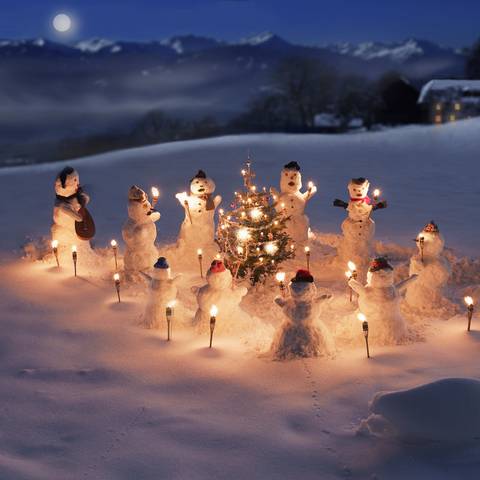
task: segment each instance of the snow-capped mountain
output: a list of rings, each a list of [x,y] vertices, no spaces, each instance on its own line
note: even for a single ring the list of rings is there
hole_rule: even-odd
[[[183,55],[213,48],[221,46],[224,43],[212,38],[190,35],[181,35],[167,38],[160,41],[160,44],[172,48],[178,55]]]

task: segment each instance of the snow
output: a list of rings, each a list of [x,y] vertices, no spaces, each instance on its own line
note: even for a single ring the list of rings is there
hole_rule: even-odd
[[[467,415],[478,417],[478,385],[470,379],[427,385],[443,378],[480,378],[478,355],[480,319],[475,312],[469,334],[462,296],[480,292],[480,260],[461,257],[465,253],[478,255],[477,159],[480,119],[439,126],[414,126],[378,132],[341,135],[244,135],[151,146],[65,162],[0,170],[0,303],[1,307],[0,372],[0,479],[128,479],[187,478],[366,479],[478,479],[478,442],[460,443],[471,439],[479,418],[467,423]],[[331,333],[337,348],[332,356],[273,362],[268,347],[285,319],[273,300],[280,292],[275,282],[251,290],[239,303],[247,322],[241,326],[231,319],[224,335],[219,311],[213,349],[208,349],[208,332],[190,328],[198,306],[195,291],[205,285],[196,263],[176,255],[174,240],[185,214],[174,193],[188,190],[189,180],[201,167],[213,177],[226,207],[242,183],[240,172],[248,150],[252,153],[258,187],[277,185],[279,168],[294,159],[300,163],[304,180],[313,180],[319,191],[306,208],[316,238],[311,240],[311,267],[320,295],[329,294],[319,305],[319,319]],[[411,333],[406,344],[385,347],[372,342],[368,361],[355,301],[350,304],[344,276],[332,262],[343,216],[330,203],[343,193],[350,177],[367,176],[390,204],[377,218],[377,254],[388,255],[395,268],[395,282],[406,278],[417,232],[432,218],[441,226],[453,274],[444,294],[458,307],[446,321],[435,315],[404,314]],[[118,303],[112,278],[114,264],[109,242],[112,237],[119,241],[119,269],[123,269],[124,246],[119,237],[126,216],[128,188],[134,183],[147,190],[155,184],[160,190],[157,245],[179,278],[171,341],[166,343],[166,321],[157,330],[140,327],[150,295],[148,284],[121,283],[122,303]],[[29,235],[33,240],[26,250],[35,258],[43,247],[40,238],[49,235],[54,197],[53,184],[56,173],[68,163],[74,164],[91,198],[89,209],[97,224],[96,250],[98,261],[94,269],[78,261],[79,277],[72,277],[73,266],[65,260],[58,269],[52,256],[36,261],[20,258],[19,246]],[[398,434],[378,437],[370,420],[370,436],[361,427],[369,415],[382,415]],[[284,267],[289,279],[306,261],[301,254]],[[369,413],[368,402],[379,392],[405,390],[405,394],[378,396]],[[410,446],[411,433],[436,443]],[[409,399],[425,413],[419,420]],[[446,433],[456,448],[443,448]],[[253,331],[255,343],[244,337],[247,328]],[[438,404],[445,410],[428,409]],[[460,403],[469,398],[476,403]]]
[[[84,40],[76,44],[74,47],[84,52],[92,53],[96,53],[105,48],[111,47],[111,52],[114,53],[115,42],[111,40],[99,38],[91,38],[93,39]]]
[[[249,37],[243,38],[239,41],[239,44],[249,45],[254,46],[264,44],[266,43],[275,37],[275,36],[276,35],[271,32],[266,31]]]
[[[442,91],[451,89],[456,90],[461,92],[476,91],[480,91],[480,80],[468,80],[446,79],[432,79],[422,87],[418,100],[418,103],[422,103],[427,100],[428,95],[433,91]]]

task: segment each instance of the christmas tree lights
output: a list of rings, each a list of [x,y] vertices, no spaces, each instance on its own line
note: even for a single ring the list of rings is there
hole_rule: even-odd
[[[282,212],[277,212],[274,206],[275,200],[271,194],[267,192],[265,188],[259,189],[253,183],[255,175],[251,167],[251,161],[247,160],[245,167],[241,172],[243,179],[244,187],[243,191],[235,192],[235,198],[231,205],[232,210],[228,212],[220,211],[217,232],[217,242],[224,257],[225,264],[231,271],[235,278],[248,278],[252,285],[264,280],[268,277],[274,275],[283,261],[294,257],[295,251],[290,248],[291,240],[286,231],[286,222],[289,218]]]

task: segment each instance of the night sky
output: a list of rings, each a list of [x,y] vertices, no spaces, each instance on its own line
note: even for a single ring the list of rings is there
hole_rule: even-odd
[[[369,40],[392,41],[413,37],[421,38],[456,47],[467,46],[480,36],[480,0],[474,0],[294,0],[76,0],[0,0],[0,38],[28,38],[41,36],[67,42],[93,37],[128,40],[157,40],[176,34],[190,33],[209,36],[230,41],[267,30],[274,32],[292,42],[310,44],[344,41],[356,42]],[[71,33],[60,35],[54,33],[51,24],[52,16],[62,11],[72,16],[75,27]]]

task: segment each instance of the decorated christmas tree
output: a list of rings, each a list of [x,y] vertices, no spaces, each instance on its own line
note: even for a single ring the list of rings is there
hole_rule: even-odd
[[[256,174],[252,170],[250,160],[247,160],[245,168],[242,172],[244,187],[243,191],[235,193],[235,198],[231,205],[232,210],[228,212],[219,211],[219,219],[217,233],[217,241],[224,256],[224,263],[231,271],[235,278],[248,278],[253,285],[275,274],[283,261],[294,257],[295,251],[290,238],[286,232],[285,224],[288,217],[277,212],[274,206],[275,198],[263,188],[259,191],[253,183]]]

